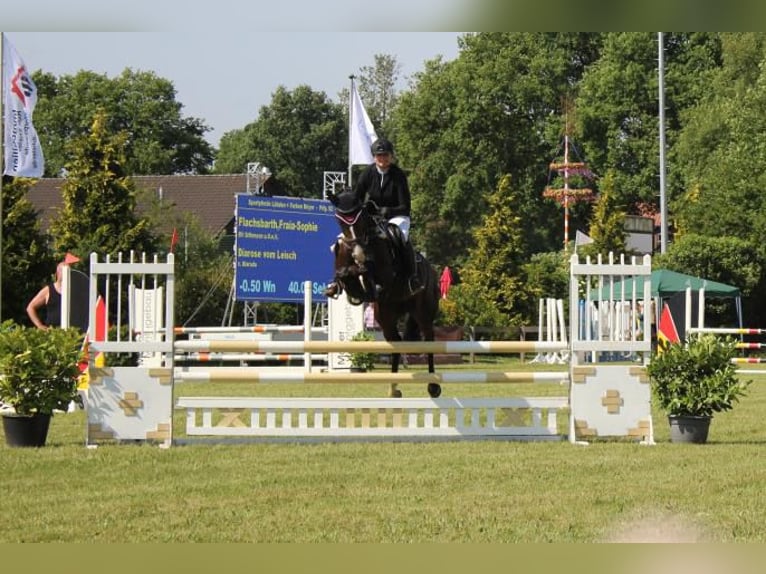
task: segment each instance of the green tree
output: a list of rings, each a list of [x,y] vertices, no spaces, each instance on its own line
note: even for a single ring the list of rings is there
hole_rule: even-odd
[[[222,137],[215,169],[217,173],[240,173],[246,171],[247,163],[258,161],[269,167],[274,177],[280,184],[284,195],[299,197],[322,197],[323,172],[328,171],[346,171],[348,149],[347,115],[340,105],[329,100],[323,92],[316,92],[304,84],[291,91],[281,85],[273,95],[270,105],[261,107],[258,119],[239,130],[228,132]]]
[[[760,295],[763,291],[762,279],[764,272],[762,260],[758,257],[757,249],[750,241],[736,237],[728,236],[714,237],[695,234],[685,234],[671,243],[666,253],[656,257],[653,262],[654,268],[665,268],[738,287],[742,293],[744,315],[749,318],[747,325],[760,325],[764,319]],[[706,325],[719,325],[722,319],[728,319],[728,324],[732,324],[735,318],[731,304],[725,301],[710,301],[706,313]]]
[[[470,252],[470,257],[461,272],[462,282],[470,290],[480,293],[483,299],[496,307],[499,312],[507,318],[509,324],[521,324],[527,295],[524,287],[523,268],[526,252],[522,220],[514,208],[519,194],[511,185],[511,177],[507,174],[500,181],[496,190],[488,199],[490,211],[485,218],[482,226],[474,231],[474,246]]]
[[[98,110],[104,110],[108,117],[106,128],[109,133],[126,132],[124,170],[131,175],[147,174],[208,173],[214,158],[214,148],[203,138],[210,129],[201,119],[182,116],[183,104],[177,101],[173,83],[150,72],[135,71],[128,68],[115,78],[83,70],[74,75],[63,75],[59,77],[38,71],[32,75],[38,89],[38,103],[35,110],[35,126],[40,136],[46,160],[45,173],[47,177],[59,177],[67,161],[66,142],[88,133]]]
[[[617,199],[615,189],[615,177],[614,172],[610,170],[601,181],[601,192],[595,203],[589,234],[594,243],[582,247],[582,254],[591,256],[602,255],[604,261],[608,260],[609,253],[613,253],[617,257],[625,252],[626,248],[625,213],[624,208]]]
[[[176,323],[183,326],[206,326],[223,324],[224,317],[233,280],[232,252],[222,248],[220,241],[204,230],[195,216],[188,215],[176,226],[182,236],[175,251],[176,273],[175,311]]]
[[[658,93],[659,83],[657,70],[658,34],[648,33],[611,33],[605,35],[600,57],[586,71],[578,87],[577,100],[577,133],[593,170],[601,175],[610,169],[615,170],[615,189],[620,203],[626,205],[630,213],[636,213],[634,206],[641,203],[656,204],[659,185]],[[720,42],[716,34],[665,34],[665,133],[668,150],[672,150],[679,132],[684,110],[698,102],[709,88],[710,79],[720,65]]]
[[[107,129],[108,117],[102,110],[96,114],[90,133],[73,140],[68,148],[70,158],[65,167],[69,175],[62,186],[63,207],[51,225],[55,250],[59,253],[70,251],[80,254],[95,252],[103,255],[134,250],[138,252],[153,252],[154,242],[148,219],[137,217],[135,183],[126,173],[124,166],[126,133],[111,135]]]
[[[686,112],[686,122],[676,147],[675,159],[683,184],[671,198],[670,205],[678,242],[689,236],[721,240],[730,245],[707,245],[711,250],[689,248],[688,253],[700,259],[693,267],[689,257],[685,264],[695,270],[713,272],[709,262],[714,253],[727,262],[729,283],[740,287],[749,298],[745,298],[744,305],[753,321],[766,321],[766,313],[760,303],[766,295],[766,245],[762,239],[766,230],[766,200],[763,193],[766,177],[760,167],[766,160],[766,147],[762,135],[766,127],[766,120],[761,112],[766,104],[766,38],[763,33],[721,34],[723,64],[711,81],[704,98]],[[751,273],[757,270],[761,273],[756,286],[752,286]],[[719,253],[738,249],[742,255],[729,254],[725,256]],[[735,237],[743,242],[734,247],[730,243]],[[734,273],[736,268],[746,275]],[[707,244],[698,240],[699,245]]]
[[[24,178],[12,178],[4,176],[2,190],[2,320],[10,319],[20,324],[28,322],[25,310],[28,302],[46,282],[52,278],[55,263],[47,247],[46,239],[41,232],[35,211],[31,203],[24,197],[35,180]]]
[[[463,263],[472,241],[471,229],[479,224],[488,207],[485,200],[503,175],[510,172],[519,195],[515,209],[525,220],[530,252],[550,250],[557,242],[549,222],[556,214],[556,205],[540,200],[547,180],[547,166],[556,149],[562,129],[560,105],[599,50],[600,35],[567,33],[480,33],[462,36],[459,58],[446,63],[438,59],[426,63],[424,72],[415,75],[411,90],[401,94],[394,115],[398,151],[402,166],[410,171],[410,181],[413,194],[413,235],[438,265]]]
[[[740,289],[744,297],[750,296],[758,286],[763,270],[762,264],[757,256],[756,249],[749,241],[736,237],[728,236],[716,237],[694,234],[686,234],[671,243],[666,253],[655,258],[654,267],[661,267],[735,286]]]
[[[760,239],[765,228],[764,211],[766,204],[762,192],[766,179],[759,167],[766,159],[766,149],[761,136],[766,126],[766,119],[759,111],[766,103],[766,74],[763,67],[766,62],[765,35],[761,34],[725,36],[725,65],[720,71],[707,98],[689,112],[689,119],[679,142],[677,160],[683,166],[684,180],[684,193],[675,197],[672,205],[679,230],[683,233],[752,237],[757,245],[764,245]]]
[[[529,261],[523,265],[523,276],[525,277],[526,307],[523,314],[528,324],[534,324],[536,319],[537,303],[540,299],[549,298],[568,300],[569,294],[569,269],[570,261],[566,250],[550,252],[543,252],[532,255]]]

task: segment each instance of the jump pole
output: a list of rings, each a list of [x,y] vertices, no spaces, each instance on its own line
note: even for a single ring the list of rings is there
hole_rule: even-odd
[[[376,341],[277,341],[189,340],[174,342],[174,350],[184,352],[242,352],[303,353],[352,353],[356,352],[371,353],[389,353],[411,354],[434,353],[458,353],[462,354],[475,353],[510,354],[559,351],[567,348],[562,343],[550,342],[504,341],[410,341],[398,342]]]
[[[301,373],[297,372],[279,373],[270,373],[250,368],[226,367],[217,368],[203,371],[185,371],[177,369],[174,373],[175,380],[182,381],[232,383],[240,382],[259,383],[389,383],[399,384],[406,383],[533,383],[552,382],[559,383],[568,381],[569,376],[568,372],[459,372],[447,373],[405,372],[393,373],[388,372],[374,373]]]

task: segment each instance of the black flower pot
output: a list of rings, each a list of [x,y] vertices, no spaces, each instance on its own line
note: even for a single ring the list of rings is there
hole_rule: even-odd
[[[33,415],[5,414],[2,416],[5,435],[7,445],[11,447],[40,447],[45,445],[50,423],[51,415],[38,413]]]
[[[672,415],[668,417],[670,425],[670,438],[672,443],[684,443],[703,444],[707,442],[709,428],[712,417],[706,416],[674,416]]]

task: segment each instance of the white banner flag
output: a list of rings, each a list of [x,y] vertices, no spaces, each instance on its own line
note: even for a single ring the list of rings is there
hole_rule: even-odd
[[[378,138],[373,125],[367,114],[354,84],[352,82],[350,124],[349,155],[350,165],[369,164],[373,163],[373,159],[370,148],[372,143]]]
[[[583,232],[577,229],[576,233],[575,246],[584,245],[593,243],[593,239]]]
[[[16,177],[42,177],[44,169],[44,159],[38,136],[32,122],[32,116],[37,100],[37,90],[22,60],[4,33],[2,39],[2,76],[4,100],[3,104],[4,158],[4,174]]]

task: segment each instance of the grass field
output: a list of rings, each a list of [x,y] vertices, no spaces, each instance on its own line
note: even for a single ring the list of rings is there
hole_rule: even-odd
[[[651,447],[617,441],[588,444],[499,442],[267,444],[191,445],[162,449],[149,445],[104,445],[92,450],[84,448],[85,415],[82,411],[54,416],[46,448],[36,449],[7,448],[0,439],[0,542],[583,542],[677,538],[729,542],[766,542],[766,466],[762,461],[766,439],[766,376],[755,376],[750,395],[730,412],[715,416],[707,445],[670,445],[664,414],[654,412],[656,445]],[[386,387],[364,385],[340,388],[300,385],[223,385],[214,387],[184,383],[184,394],[220,394],[385,396]],[[548,385],[445,385],[444,396],[521,395],[566,394],[564,386]],[[467,370],[506,369],[509,363],[484,359],[476,365],[463,364]],[[425,389],[402,386],[406,396],[426,396]],[[176,413],[175,426],[182,425],[183,413]]]

